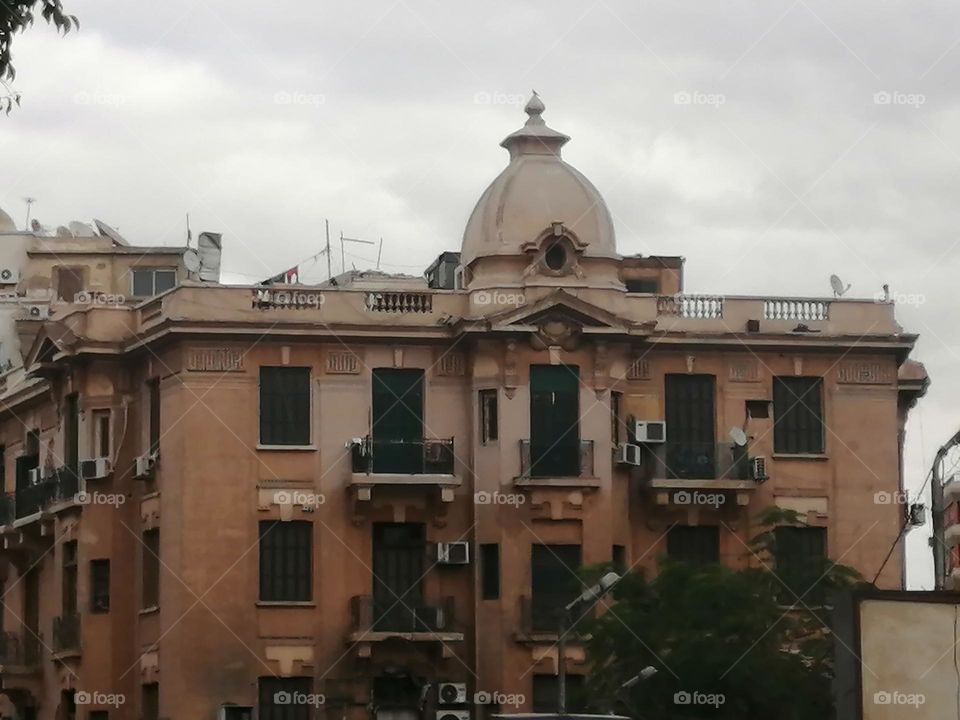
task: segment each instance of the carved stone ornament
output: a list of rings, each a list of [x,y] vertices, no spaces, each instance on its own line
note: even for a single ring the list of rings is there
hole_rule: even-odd
[[[578,325],[559,319],[545,320],[539,325],[537,333],[531,337],[530,342],[532,347],[536,350],[542,350],[552,347],[560,347],[567,351],[576,350],[579,345],[581,329]]]

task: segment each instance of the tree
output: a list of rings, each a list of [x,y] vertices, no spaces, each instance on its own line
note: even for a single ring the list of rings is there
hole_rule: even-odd
[[[0,0],[0,110],[4,110],[8,115],[14,104],[19,105],[20,96],[10,85],[15,80],[16,72],[12,62],[11,47],[13,34],[33,25],[37,9],[43,19],[53,24],[64,34],[80,26],[77,18],[64,12],[61,0]]]
[[[803,567],[778,567],[777,527],[804,525],[795,513],[772,508],[759,517],[763,530],[745,550],[751,566],[737,571],[718,564],[697,566],[663,560],[654,579],[648,580],[639,572],[629,573],[614,587],[614,607],[579,628],[590,633],[587,646],[591,667],[586,699],[597,712],[620,711],[638,720],[657,720],[775,718],[779,720],[822,720],[833,715],[831,681],[833,674],[833,641],[827,625],[829,609],[819,604],[833,591],[849,589],[861,582],[856,571],[823,559]],[[659,670],[651,679],[622,687],[648,665]]]

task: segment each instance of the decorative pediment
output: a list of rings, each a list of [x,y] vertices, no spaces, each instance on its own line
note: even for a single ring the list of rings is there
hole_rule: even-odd
[[[31,374],[53,366],[61,355],[69,352],[71,347],[76,343],[77,338],[74,332],[67,326],[59,322],[51,321],[46,323],[37,334],[31,347],[25,359],[25,367]]]
[[[603,308],[585,301],[563,290],[558,290],[533,304],[491,315],[486,318],[492,329],[517,329],[517,326],[532,326],[541,328],[552,323],[559,323],[580,328],[605,328],[610,330],[627,332],[634,323]]]

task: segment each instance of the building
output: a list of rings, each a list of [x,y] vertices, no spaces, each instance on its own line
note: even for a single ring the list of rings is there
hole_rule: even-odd
[[[872,576],[903,525],[903,507],[882,497],[901,493],[900,452],[907,411],[926,384],[899,380],[916,336],[901,332],[890,303],[841,299],[684,295],[682,257],[620,257],[610,214],[595,186],[560,157],[568,137],[546,126],[537,96],[526,106],[527,123],[504,140],[510,163],[483,193],[466,225],[458,262],[442,255],[425,280],[353,273],[321,286],[219,286],[190,281],[135,305],[70,307],[45,323],[24,353],[29,382],[5,388],[0,422],[7,492],[0,534],[5,573],[7,650],[0,669],[3,692],[24,717],[251,719],[355,718],[484,717],[496,710],[549,710],[557,692],[557,609],[580,591],[575,569],[604,562],[654,572],[659,555],[743,565],[753,514],[775,504],[801,512],[809,525],[792,529],[794,556],[828,553]],[[583,646],[570,637],[563,659],[574,687],[586,669]],[[879,578],[882,587],[901,587],[902,556],[896,554]]]

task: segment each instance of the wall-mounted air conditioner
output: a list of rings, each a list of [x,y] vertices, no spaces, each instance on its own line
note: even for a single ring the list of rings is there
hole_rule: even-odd
[[[102,479],[108,476],[112,471],[112,464],[110,458],[102,457],[96,458],[82,459],[80,462],[80,477],[84,480],[93,480]]]
[[[760,482],[767,480],[769,478],[766,467],[766,458],[761,456],[759,457],[754,457],[749,459],[749,471],[751,479]]]
[[[467,703],[467,687],[466,683],[452,682],[441,682],[438,686],[438,700],[440,705],[461,705]]]
[[[18,279],[18,272],[13,268],[0,268],[0,283],[16,283]]]
[[[645,443],[650,444],[666,442],[666,422],[658,420],[654,421],[640,420],[634,421],[634,438],[637,443]]]
[[[227,705],[221,705],[218,711],[218,720],[253,720],[253,706]]]
[[[470,560],[469,543],[465,541],[457,541],[455,542],[443,542],[437,544],[437,560],[438,564],[447,565],[463,565],[468,564]]]
[[[28,311],[27,312],[30,319],[35,320],[44,320],[49,318],[50,312],[49,306],[45,305],[33,305],[28,307]]]
[[[454,709],[437,710],[436,716],[436,720],[470,720],[470,713],[468,710]]]
[[[134,464],[134,475],[135,479],[148,479],[152,475],[156,462],[156,456],[152,454],[136,457]]]
[[[40,468],[31,468],[27,474],[28,484],[33,485],[39,484],[41,477],[41,472]]]
[[[628,465],[639,466],[642,462],[642,449],[639,445],[627,443],[622,443],[617,447],[616,456],[616,463],[623,465]]]

